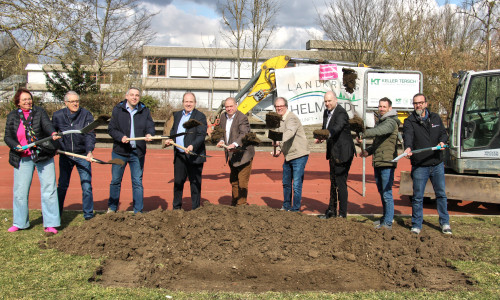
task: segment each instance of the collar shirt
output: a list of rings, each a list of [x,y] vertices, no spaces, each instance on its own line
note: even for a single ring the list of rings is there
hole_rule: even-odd
[[[193,111],[186,113],[184,109],[182,112],[182,116],[179,123],[177,130],[177,134],[186,132],[186,130],[183,126],[184,123],[188,121],[191,117]],[[185,147],[184,142],[184,136],[180,136],[176,137],[176,144]],[[181,152],[185,152],[184,150],[177,147],[177,150]]]
[[[326,125],[326,129],[327,129],[332,116],[334,112],[335,108],[334,107],[331,111],[327,111],[328,116]]]
[[[126,108],[129,113],[131,118],[131,123],[130,121],[131,126],[130,131],[130,138],[135,138],[134,121],[134,116],[137,112],[138,111],[137,106],[135,108],[131,108],[127,101],[126,106]],[[129,141],[130,144],[133,149],[136,149],[136,141]]]
[[[229,142],[230,132],[233,121],[235,117],[236,113],[231,116],[233,117],[229,117],[229,116],[226,112],[226,120],[227,118],[226,125],[226,129],[225,127],[226,135],[226,144],[230,143]],[[237,143],[232,143],[236,146],[238,146]]]

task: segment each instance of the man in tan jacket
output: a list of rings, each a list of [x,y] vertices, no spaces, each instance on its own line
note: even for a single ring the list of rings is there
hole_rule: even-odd
[[[292,112],[288,110],[288,103],[285,98],[279,97],[275,100],[274,105],[277,113],[283,117],[278,131],[283,133],[282,141],[277,142],[273,142],[273,146],[278,146],[281,148],[276,153],[276,157],[283,153],[285,160],[283,166],[283,185],[284,201],[282,210],[291,211],[300,211],[301,203],[302,187],[305,167],[308,160],[309,152],[308,143],[304,129],[298,117]],[[292,199],[292,181],[293,183],[293,202]]]
[[[229,163],[230,171],[230,182],[232,186],[232,206],[247,205],[248,184],[251,172],[252,163],[255,153],[254,146],[244,146],[242,140],[246,134],[250,132],[250,125],[246,115],[237,110],[237,104],[234,98],[230,97],[225,100],[225,113],[221,115],[220,126],[225,131],[223,139],[217,145],[218,148],[227,145],[225,151],[226,159]]]

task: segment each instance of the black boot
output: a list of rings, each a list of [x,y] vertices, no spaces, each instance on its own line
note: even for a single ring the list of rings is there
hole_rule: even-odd
[[[318,217],[321,219],[326,219],[333,218],[337,217],[337,214],[335,210],[331,210],[327,209],[324,215],[319,215]]]

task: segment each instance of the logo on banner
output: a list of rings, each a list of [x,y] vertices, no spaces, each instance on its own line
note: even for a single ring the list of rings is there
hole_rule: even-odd
[[[320,65],[320,80],[329,80],[338,79],[337,65],[335,64],[327,64],[325,65]]]

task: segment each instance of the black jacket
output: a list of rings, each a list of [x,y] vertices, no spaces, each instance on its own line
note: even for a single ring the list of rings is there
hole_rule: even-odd
[[[187,147],[190,145],[193,145],[193,152],[199,154],[206,155],[205,142],[204,144],[207,130],[207,123],[206,116],[201,112],[196,109],[193,109],[190,119],[194,119],[199,121],[202,125],[186,130],[187,134],[184,137],[184,146]],[[170,136],[176,134],[182,115],[183,111],[178,111],[173,114],[174,118],[174,122],[170,132]],[[193,164],[200,164],[205,162],[207,158],[199,156],[191,155],[190,154],[189,159]],[[174,147],[174,154],[178,151],[176,147]],[[175,159],[176,155],[174,155],[174,161],[175,163]]]
[[[112,114],[112,118],[108,126],[108,133],[114,139],[113,148],[113,152],[122,156],[129,156],[132,151],[131,143],[122,143],[123,136],[130,137],[130,132],[131,122],[130,113],[127,111],[126,106],[127,101],[125,100],[116,105],[113,109]],[[154,124],[149,109],[140,101],[137,106],[138,111],[134,114],[134,129],[135,137],[143,137],[147,134],[155,135],[155,129]],[[140,141],[136,141],[136,148],[139,157],[145,156],[146,150],[146,142],[142,140]]]
[[[12,149],[21,144],[20,143],[17,137],[17,132],[21,121],[18,110],[17,108],[8,114],[6,124],[4,141],[10,149],[9,156],[9,163],[14,167],[18,169],[22,154]],[[41,139],[50,136],[55,130],[51,121],[50,120],[48,115],[44,109],[38,106],[33,106],[32,111],[33,116],[32,125],[33,130],[37,139]],[[37,162],[52,158],[56,153],[58,145],[56,141],[51,140],[36,146],[40,151],[37,157],[34,161]]]
[[[448,136],[440,116],[427,110],[429,117],[424,121],[414,112],[404,121],[403,130],[403,134],[405,149],[409,148],[412,150],[416,150],[429,147],[433,147],[437,145],[441,142],[446,143],[448,140]],[[443,162],[443,155],[444,151],[425,151],[423,152],[414,154],[410,157],[412,166],[433,166]]]
[[[56,131],[62,132],[69,130],[82,129],[94,121],[92,114],[87,110],[83,108],[79,108],[73,115],[68,108],[64,108],[55,112],[53,115],[52,122]],[[81,154],[87,154],[93,151],[96,143],[96,135],[94,131],[92,131],[86,134],[74,134],[64,135],[59,141],[61,150]]]
[[[337,105],[334,111],[327,128],[326,125],[328,118],[328,110],[325,109],[323,119],[323,124],[322,129],[328,129],[330,133],[330,136],[327,141],[327,148],[326,157],[329,161],[333,159],[335,163],[340,164],[348,163],[352,160],[355,153],[355,149],[349,123],[349,117],[345,109],[341,106]]]

